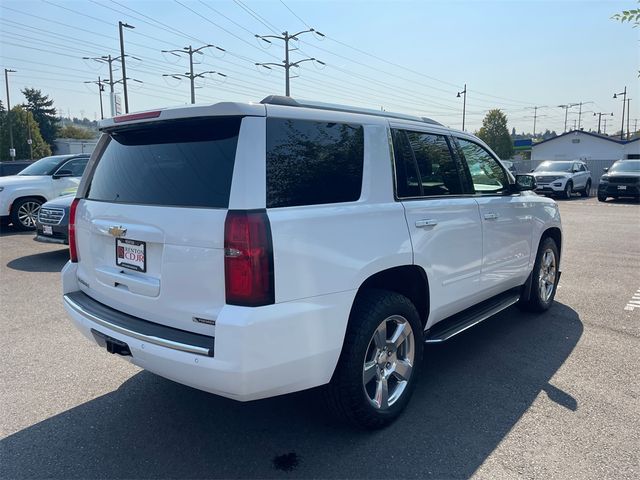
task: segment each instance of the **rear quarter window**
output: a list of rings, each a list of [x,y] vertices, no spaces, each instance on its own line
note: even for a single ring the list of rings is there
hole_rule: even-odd
[[[87,199],[116,203],[193,207],[228,208],[232,177],[241,118],[197,119],[154,123],[142,126],[135,126],[111,132],[109,140],[97,163],[86,195]]]
[[[364,156],[364,130],[362,125],[342,123],[270,118],[267,122],[267,140],[266,167],[267,195],[266,202],[268,208],[349,202],[359,200],[361,192]]]

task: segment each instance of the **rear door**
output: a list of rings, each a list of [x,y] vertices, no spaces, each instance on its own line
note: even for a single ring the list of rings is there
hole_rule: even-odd
[[[482,253],[482,233],[478,207],[472,195],[465,191],[461,168],[454,155],[447,137],[441,134],[393,128],[393,137],[396,177],[396,194],[403,204],[414,251],[414,263],[424,268],[428,276],[430,291],[430,309],[429,326],[442,319],[475,304],[479,300]]]
[[[172,327],[202,333],[211,333],[211,325],[225,302],[224,277],[224,224],[229,202],[235,158],[242,118],[237,117],[176,120],[126,126],[109,131],[107,141],[102,143],[96,164],[92,166],[82,190],[76,218],[78,256],[78,279],[83,291],[98,301],[123,312]]]

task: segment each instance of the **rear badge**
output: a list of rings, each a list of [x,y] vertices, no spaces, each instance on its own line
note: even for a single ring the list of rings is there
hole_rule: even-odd
[[[197,323],[200,323],[215,326],[216,323],[215,320],[201,318],[197,317],[193,317],[193,321]]]
[[[110,226],[108,230],[109,234],[110,234],[115,237],[121,237],[125,235],[126,235],[127,229],[121,226]]]

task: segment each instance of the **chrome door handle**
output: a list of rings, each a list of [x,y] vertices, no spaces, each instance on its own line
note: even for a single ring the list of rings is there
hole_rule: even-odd
[[[438,223],[436,220],[432,219],[422,219],[424,220],[419,220],[414,223],[417,228],[432,227],[436,226]]]
[[[484,214],[484,219],[487,220],[495,220],[499,218],[499,215],[496,213],[488,213]]]

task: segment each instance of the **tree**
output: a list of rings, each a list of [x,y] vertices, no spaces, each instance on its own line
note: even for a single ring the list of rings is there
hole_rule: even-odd
[[[53,106],[54,101],[44,94],[39,90],[31,88],[26,88],[21,90],[27,101],[26,108],[33,113],[33,116],[39,126],[42,137],[52,150],[54,146],[54,141],[57,135],[58,125],[58,120],[56,114],[56,110]]]
[[[633,9],[625,10],[612,16],[611,18],[618,21],[622,23],[627,22],[632,23],[634,29],[640,25],[640,8],[637,9]],[[640,71],[638,71],[638,75],[640,78]],[[640,0],[638,0],[639,5],[640,4]]]
[[[63,127],[58,131],[58,135],[60,138],[83,139],[91,139],[95,138],[95,133],[85,128],[79,127],[71,124]]]
[[[513,155],[513,144],[507,126],[507,117],[500,109],[494,109],[489,111],[483,120],[483,124],[478,133],[478,137],[485,141],[500,158],[507,159]]]
[[[17,105],[11,109],[10,119],[12,127],[14,146],[16,150],[16,159],[30,159],[30,150],[28,142],[30,128],[31,134],[33,153],[33,158],[38,159],[44,156],[51,155],[51,149],[48,144],[44,141],[38,125],[31,112],[26,110],[23,106]],[[9,155],[10,143],[8,128],[8,113],[0,101],[0,160],[12,160]]]

